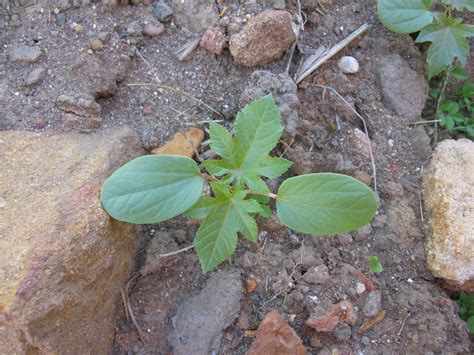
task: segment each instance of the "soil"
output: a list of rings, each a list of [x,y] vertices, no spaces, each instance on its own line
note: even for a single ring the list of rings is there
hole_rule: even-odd
[[[456,305],[425,268],[424,239],[429,232],[422,206],[421,177],[431,155],[430,140],[422,126],[413,124],[417,118],[403,116],[389,105],[381,89],[380,68],[400,57],[412,72],[425,76],[425,47],[415,45],[411,37],[392,34],[378,23],[374,3],[333,0],[319,6],[303,1],[303,8],[309,20],[301,32],[288,74],[293,76],[301,59],[320,46],[334,44],[368,21],[372,28],[321,67],[298,87],[296,94],[299,102],[291,105],[297,114],[297,123],[286,132],[282,144],[275,152],[296,162],[290,174],[323,171],[335,171],[353,175],[373,185],[370,156],[366,148],[363,123],[339,98],[321,85],[334,88],[366,119],[375,161],[380,206],[374,221],[358,232],[332,237],[316,237],[294,233],[281,226],[275,218],[260,221],[260,238],[257,246],[242,240],[233,258],[209,275],[204,275],[192,250],[168,258],[149,273],[138,274],[130,288],[130,304],[137,322],[144,334],[141,340],[136,328],[122,310],[118,316],[113,354],[168,354],[173,352],[170,342],[177,310],[200,293],[208,279],[221,272],[238,273],[244,285],[249,286],[240,297],[239,316],[221,330],[222,338],[211,350],[220,354],[243,354],[252,344],[255,329],[266,314],[275,309],[279,311],[313,354],[387,354],[462,354],[474,351],[466,326],[458,317]],[[54,12],[54,6],[17,7],[4,1],[0,13],[0,130],[77,130],[86,133],[126,124],[138,133],[145,148],[151,149],[175,134],[192,126],[206,129],[209,120],[222,120],[230,128],[235,114],[243,106],[242,93],[258,89],[254,69],[265,70],[268,75],[285,73],[289,54],[263,68],[248,68],[236,65],[227,49],[219,56],[198,47],[187,61],[179,61],[175,53],[183,45],[199,36],[179,21],[167,21],[165,32],[156,38],[126,30],[136,21],[154,20],[152,5],[120,5],[111,11],[101,11],[101,2]],[[137,265],[137,273],[154,257],[145,258],[154,237],[159,235],[168,245],[154,244],[168,252],[190,245],[197,226],[182,217],[157,225],[146,226],[139,231],[142,250]],[[328,334],[319,333],[303,325],[317,305],[337,303],[348,299],[359,314],[355,326],[342,325]],[[90,94],[101,107],[101,119],[93,125],[73,124],[56,103],[59,95]],[[226,16],[245,22],[245,14],[253,15],[272,6],[271,2],[237,2],[230,4],[219,1],[213,6],[220,11],[227,5],[231,11]],[[6,53],[23,44],[41,47],[43,54],[36,63],[11,63]],[[361,66],[358,73],[345,75],[340,72],[336,62],[343,54],[355,57]],[[386,312],[383,320],[367,332],[360,331],[365,315],[371,307]],[[371,282],[381,295],[381,304],[368,304],[368,292],[358,293],[364,281],[367,288]],[[25,85],[29,73],[40,66],[48,70],[46,77],[31,85]],[[327,267],[328,279],[317,281],[305,275],[312,267]],[[154,84],[185,91],[223,114],[217,115],[188,97]],[[385,269],[381,274],[370,273],[367,258],[377,255]],[[102,36],[106,48],[89,54],[89,42]],[[295,15],[299,9],[286,1],[286,9]],[[82,24],[84,33],[75,32],[73,24]],[[277,87],[262,88],[278,96]],[[426,96],[422,86],[413,95]],[[212,321],[223,311],[216,307]],[[204,143],[199,150],[204,154],[209,148]],[[281,180],[270,182],[277,187]],[[206,2],[194,1],[200,7]],[[218,290],[219,281],[212,283]],[[468,66],[472,73],[472,58]]]

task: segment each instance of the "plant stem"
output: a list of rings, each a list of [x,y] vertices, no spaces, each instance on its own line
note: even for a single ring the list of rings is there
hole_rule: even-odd
[[[447,68],[445,78],[443,82],[442,88],[439,95],[436,108],[435,117],[439,118],[439,112],[441,104],[443,100],[444,93],[446,89],[449,78],[450,72],[450,67]],[[437,143],[438,133],[438,124],[439,120],[435,120],[434,123],[434,130],[435,128],[434,137],[434,141],[435,145]]]
[[[220,180],[215,177],[211,175],[205,173],[201,173],[201,177],[208,181],[218,181]]]
[[[277,195],[270,192],[268,193],[263,193],[255,192],[251,190],[245,190],[246,193],[249,194],[263,196],[269,197],[275,199],[277,199]]]

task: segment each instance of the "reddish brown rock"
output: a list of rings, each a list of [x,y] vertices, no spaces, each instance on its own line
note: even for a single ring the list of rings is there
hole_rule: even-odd
[[[238,63],[247,66],[255,66],[268,64],[281,57],[284,53],[297,38],[293,30],[292,23],[292,18],[289,12],[278,10],[266,10],[251,19],[241,32],[232,36],[229,43],[229,47],[232,55]]]
[[[249,350],[247,351],[246,355],[306,355],[307,352],[301,340],[294,331],[280,315],[276,311],[272,311],[265,316],[258,329],[256,339]]]
[[[326,315],[319,318],[314,318],[310,317],[305,323],[305,325],[309,327],[314,329],[319,332],[331,332],[335,330],[337,326],[339,321],[339,317],[337,316]]]
[[[133,269],[135,254],[135,235],[132,226],[111,219],[100,206],[99,197],[101,184],[115,169],[142,153],[140,140],[132,130],[123,128],[96,135],[21,132],[9,131],[0,132],[0,237],[0,354],[108,354],[113,340],[115,319],[121,288]]]
[[[215,26],[207,29],[202,38],[200,42],[200,46],[209,51],[217,55],[221,54],[226,44],[226,40],[225,35],[221,27]]]
[[[346,300],[332,306],[329,312],[329,315],[338,317],[341,320],[352,326],[356,324],[357,320],[357,314],[354,308],[350,302]]]

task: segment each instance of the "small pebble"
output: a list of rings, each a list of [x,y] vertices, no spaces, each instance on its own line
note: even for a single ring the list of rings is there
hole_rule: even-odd
[[[39,101],[35,101],[32,106],[34,107],[32,108],[39,109],[41,108],[41,106]]]
[[[366,289],[363,283],[357,283],[356,286],[356,293],[359,295],[363,294],[366,290]]]
[[[77,34],[82,34],[84,31],[84,26],[80,24],[76,24],[73,29]]]
[[[144,27],[143,31],[146,35],[151,36],[157,36],[164,32],[165,28],[164,25],[160,23],[158,24],[147,23]]]
[[[37,129],[41,129],[45,127],[46,124],[44,119],[42,118],[36,118],[32,123],[33,128]]]
[[[94,51],[100,51],[104,48],[104,44],[102,40],[98,39],[95,39],[90,42],[90,48]]]
[[[353,57],[349,56],[344,56],[339,60],[338,65],[342,72],[346,74],[353,74],[358,72],[359,70],[359,64],[357,60]]]
[[[366,344],[366,346],[370,344],[370,340],[367,336],[363,336],[361,339],[361,341],[365,346]]]

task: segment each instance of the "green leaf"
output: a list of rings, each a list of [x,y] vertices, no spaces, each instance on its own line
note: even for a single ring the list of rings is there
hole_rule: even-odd
[[[472,316],[468,318],[466,322],[467,322],[470,334],[474,334],[474,316]]]
[[[429,10],[433,1],[421,0],[378,0],[377,10],[380,21],[389,29],[394,32],[402,34],[407,34],[419,31],[426,26],[432,23],[433,19],[433,13]]]
[[[447,5],[452,5],[454,9],[458,10],[456,11],[461,11],[465,8],[470,11],[474,11],[474,1],[472,0],[442,0],[443,3]]]
[[[270,207],[266,205],[261,205],[261,211],[259,213],[260,216],[264,218],[270,218],[272,215],[272,211]]]
[[[461,23],[461,19],[448,18],[443,14],[437,13],[436,16],[438,23],[432,24],[427,26],[421,31],[416,40],[417,43],[428,42],[432,42],[427,54],[427,61],[429,65],[429,79],[447,69],[448,66],[452,64],[456,56],[461,64],[465,66],[470,47],[466,38],[474,36],[474,29]]]
[[[377,256],[372,256],[368,258],[369,267],[371,272],[378,273],[382,272],[384,269]]]
[[[244,237],[253,242],[257,242],[258,228],[254,219],[251,215],[262,211],[260,204],[256,201],[252,199],[245,199],[247,193],[237,189],[231,192],[226,185],[216,182],[212,182],[211,187],[215,195],[214,198],[201,199],[197,206],[190,211],[193,215],[201,217],[205,215],[205,219],[198,231],[194,243],[201,265],[203,271],[208,272],[230,257],[234,251],[237,243],[237,233],[240,232]]]
[[[211,149],[217,154],[223,158],[228,159],[232,159],[235,152],[235,145],[233,141],[232,137],[226,128],[214,122],[210,123],[210,129]]]
[[[198,201],[202,194],[204,180],[201,178],[198,166],[191,158],[169,155],[150,155],[137,158],[115,171],[105,182],[102,187],[100,199],[102,205],[108,214],[117,220],[139,224],[156,223],[172,218],[184,212],[190,208]]]
[[[451,73],[456,79],[461,80],[465,80],[469,77],[469,73],[464,69],[459,67],[456,67],[452,69]]]
[[[215,138],[218,141],[210,146],[223,160],[212,160],[203,162],[204,167],[213,175],[218,176],[227,175],[231,177],[227,182],[235,182],[239,187],[245,184],[254,191],[262,193],[268,191],[266,184],[260,177],[275,178],[283,174],[293,164],[289,161],[281,158],[273,158],[268,156],[269,152],[276,146],[283,130],[281,123],[280,116],[272,96],[267,95],[249,104],[237,116],[234,139],[224,128],[216,124],[211,125],[211,140]]]
[[[331,235],[348,232],[359,228],[370,222],[376,212],[377,206],[375,195],[370,188],[356,179],[348,176],[332,173],[320,173],[299,176],[288,179],[280,186],[276,200],[277,214],[281,222],[296,231],[316,235]]]

